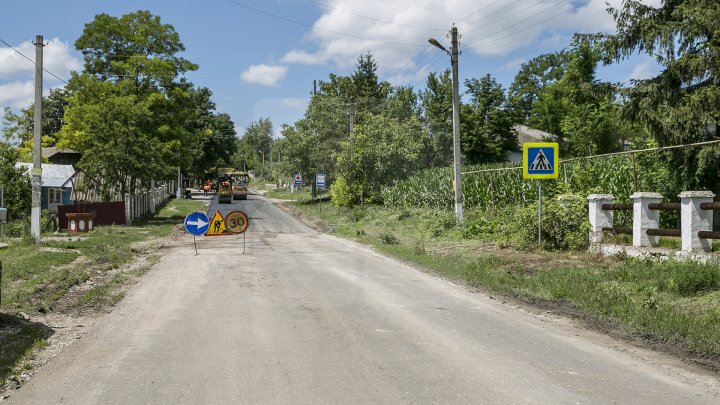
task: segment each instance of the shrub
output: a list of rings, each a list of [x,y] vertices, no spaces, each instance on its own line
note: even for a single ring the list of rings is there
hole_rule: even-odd
[[[399,239],[392,233],[390,232],[382,232],[379,234],[379,238],[382,243],[388,245],[399,245],[400,243]]]
[[[588,246],[588,232],[590,228],[588,220],[586,204],[583,199],[571,196],[558,200],[543,201],[542,214],[542,247],[551,250],[585,250]],[[538,230],[537,225],[537,205],[532,205],[528,207],[519,207],[501,229],[501,242],[519,249],[527,249],[537,245]]]

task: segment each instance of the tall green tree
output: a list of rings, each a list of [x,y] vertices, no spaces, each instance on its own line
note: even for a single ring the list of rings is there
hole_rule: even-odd
[[[682,144],[718,138],[717,126],[720,119],[720,52],[720,30],[717,25],[720,20],[720,2],[709,0],[663,0],[658,7],[648,6],[637,0],[625,0],[620,7],[608,9],[616,21],[616,33],[612,35],[597,35],[604,48],[607,62],[619,61],[637,53],[652,55],[661,67],[660,73],[650,79],[636,80],[627,92],[628,101],[625,111],[628,117],[645,125],[659,145]],[[710,189],[720,196],[720,178],[706,173],[717,173],[719,165],[716,151],[705,152],[695,148],[674,152],[671,163],[678,174],[678,189]],[[716,220],[716,226],[720,228],[720,221]]]
[[[181,76],[186,72],[196,70],[197,66],[177,55],[185,49],[175,29],[147,11],[137,11],[118,18],[102,13],[86,26],[74,46],[84,54],[85,70],[82,74],[73,74],[68,87],[71,93],[70,104],[66,111],[60,143],[83,152],[83,157],[77,165],[92,175],[103,179],[106,187],[119,186],[121,194],[149,186],[152,180],[173,178],[178,166],[189,168],[193,159],[191,147],[202,134],[193,131],[186,125],[196,114],[189,102],[194,87]]]
[[[446,70],[441,73],[430,73],[427,79],[425,90],[420,91],[423,120],[428,129],[428,137],[423,143],[423,161],[426,166],[444,166],[452,164],[453,154],[452,98],[452,80],[450,76],[450,70]]]
[[[369,115],[366,121],[356,127],[350,138],[342,142],[340,151],[337,158],[338,180],[332,187],[333,198],[338,205],[362,204],[366,198],[377,197],[382,186],[389,184],[393,181],[405,178],[419,166],[421,124],[415,117],[402,123],[383,115]]]
[[[237,154],[235,158],[236,166],[240,167],[244,167],[249,170],[254,170],[257,175],[265,176],[263,171],[270,160],[270,156],[273,140],[273,124],[269,118],[262,118],[251,123],[246,129],[244,134],[237,142]]]
[[[517,123],[528,124],[533,116],[533,106],[535,102],[539,100],[541,94],[547,86],[558,81],[564,76],[567,65],[567,54],[563,51],[553,53],[543,54],[530,60],[522,65],[519,71],[508,89],[508,98],[510,107],[514,114],[514,118]]]
[[[513,124],[512,114],[507,104],[504,89],[490,74],[478,79],[472,79],[466,80],[466,94],[470,94],[470,102],[461,106],[461,140],[462,150],[468,164],[473,164],[505,161],[510,150],[517,149],[517,136],[512,128]]]

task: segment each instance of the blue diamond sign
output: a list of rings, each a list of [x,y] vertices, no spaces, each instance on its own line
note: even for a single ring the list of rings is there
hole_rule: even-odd
[[[528,179],[554,179],[558,178],[559,156],[559,147],[557,143],[525,143],[523,146],[523,178]]]
[[[192,212],[186,216],[184,223],[187,232],[195,236],[204,235],[207,231],[209,227],[210,222],[206,214],[199,212]]]

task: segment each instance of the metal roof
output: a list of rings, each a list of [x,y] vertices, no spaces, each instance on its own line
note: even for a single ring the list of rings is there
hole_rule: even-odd
[[[76,172],[72,165],[53,164],[42,163],[42,187],[60,187]],[[32,163],[20,162],[15,163],[15,168],[23,168],[28,174],[32,167]],[[72,188],[71,182],[69,186],[69,188]]]

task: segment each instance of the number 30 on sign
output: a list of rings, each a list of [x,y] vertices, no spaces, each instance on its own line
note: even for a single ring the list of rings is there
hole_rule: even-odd
[[[225,218],[225,226],[228,231],[234,234],[240,234],[244,233],[247,229],[249,225],[249,220],[246,214],[242,211],[235,210],[228,213]]]

